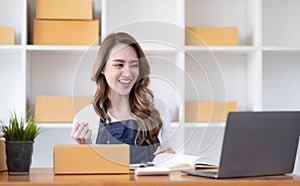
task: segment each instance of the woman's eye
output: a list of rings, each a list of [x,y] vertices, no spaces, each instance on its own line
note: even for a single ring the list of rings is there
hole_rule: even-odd
[[[123,64],[115,64],[114,66],[119,68],[123,67]]]
[[[137,62],[136,64],[132,64],[131,67],[136,68],[140,67],[139,66],[139,64]]]

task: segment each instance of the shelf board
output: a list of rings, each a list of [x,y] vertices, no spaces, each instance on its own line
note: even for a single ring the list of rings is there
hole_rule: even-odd
[[[254,52],[257,50],[256,47],[252,46],[185,46],[185,50],[188,52],[198,51],[207,52],[209,51],[214,52],[231,53],[238,53],[245,54],[249,53]]]
[[[29,51],[63,51],[61,52],[70,51],[78,51],[80,52],[88,50],[94,50],[98,51],[100,46],[77,46],[59,45],[27,45],[26,48]],[[161,52],[163,53],[176,52],[179,50],[175,48],[170,46],[166,46],[159,44],[141,44],[142,49],[148,52]]]
[[[194,128],[192,127],[201,128],[209,128],[213,127],[216,128],[221,127],[225,127],[225,122],[187,122],[183,124],[185,125],[185,126],[189,128]]]
[[[23,48],[22,47],[21,45],[0,45],[0,52],[5,52],[10,51],[14,52],[15,51],[19,51]]]
[[[146,52],[151,52],[168,53],[172,53],[177,52],[180,50],[177,46],[177,49],[175,46],[171,46],[163,44],[155,43],[156,44],[152,43],[141,43],[141,45],[142,49]]]
[[[180,126],[178,125],[184,126],[182,127],[193,128],[193,127],[200,128],[217,127],[225,127],[225,122],[209,122],[211,123],[207,122],[188,122],[182,123],[176,122],[172,122],[171,126],[172,128],[176,128]]]
[[[73,124],[71,123],[38,123],[38,124],[42,129],[46,129],[51,128],[51,129],[62,128],[70,128],[70,130],[73,126]]]
[[[300,47],[281,47],[269,46],[265,46],[262,48],[264,52],[300,52]]]
[[[99,46],[78,46],[60,45],[27,45],[26,48],[29,51],[60,51],[64,52],[66,51],[83,52],[89,50],[98,50],[99,48]]]
[[[179,122],[172,122],[171,124],[171,128],[177,128],[179,126]]]

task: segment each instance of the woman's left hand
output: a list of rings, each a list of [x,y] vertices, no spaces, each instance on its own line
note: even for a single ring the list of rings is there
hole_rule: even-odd
[[[155,155],[162,153],[170,153],[175,154],[175,151],[169,146],[159,146],[154,154]]]

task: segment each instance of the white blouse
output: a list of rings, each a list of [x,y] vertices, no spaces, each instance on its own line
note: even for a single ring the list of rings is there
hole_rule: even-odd
[[[96,113],[94,109],[92,104],[89,105],[85,107],[77,113],[73,120],[73,124],[77,123],[77,122],[81,123],[82,122],[87,122],[92,132],[92,143],[95,144],[98,133],[99,124],[100,122],[100,118]],[[171,135],[172,132],[171,125],[172,114],[171,109],[164,109],[158,108],[155,106],[157,108],[160,113],[162,120],[162,127],[161,129],[158,137],[162,146],[168,146],[169,144],[169,139]],[[118,121],[118,119],[114,118],[108,111],[108,114],[112,120],[112,122]],[[154,104],[155,105],[155,101]]]

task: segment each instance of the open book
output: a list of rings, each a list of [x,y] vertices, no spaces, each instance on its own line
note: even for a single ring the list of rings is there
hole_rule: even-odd
[[[218,168],[215,160],[208,158],[199,156],[187,155],[174,154],[166,153],[162,153],[157,155],[156,155],[152,163],[153,163],[154,166],[159,167],[170,168],[172,172],[173,171],[178,171],[190,169],[199,169],[204,168],[202,169]]]

